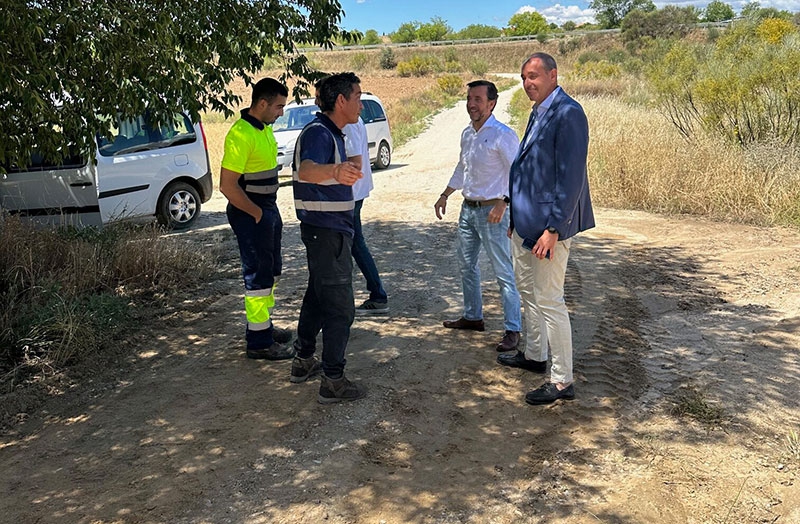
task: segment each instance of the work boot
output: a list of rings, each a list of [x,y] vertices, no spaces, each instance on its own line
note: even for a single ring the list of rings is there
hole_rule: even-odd
[[[318,403],[325,404],[335,403],[343,401],[351,401],[360,399],[366,396],[366,388],[360,384],[349,381],[344,375],[338,379],[333,379],[329,378],[323,374],[322,377],[318,397]]]
[[[284,345],[274,341],[270,347],[261,349],[246,349],[246,356],[251,359],[282,360],[290,359],[295,356],[295,352],[293,348]]]
[[[301,383],[306,381],[311,378],[320,374],[322,370],[319,360],[316,357],[312,356],[308,358],[303,358],[295,357],[293,360],[291,369],[290,382],[295,383]]]
[[[273,332],[272,336],[274,341],[283,344],[288,344],[292,339],[293,332],[289,329],[285,329],[279,328],[273,325]]]

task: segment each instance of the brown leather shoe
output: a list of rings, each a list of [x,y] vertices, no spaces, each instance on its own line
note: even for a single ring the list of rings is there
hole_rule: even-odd
[[[459,318],[460,319],[449,321],[444,321],[443,324],[444,327],[452,329],[461,329],[479,331],[485,331],[485,327],[483,319],[475,320],[468,320],[463,317]]]
[[[520,339],[520,333],[518,332],[506,330],[503,338],[496,348],[497,352],[505,352],[515,350],[517,349]]]

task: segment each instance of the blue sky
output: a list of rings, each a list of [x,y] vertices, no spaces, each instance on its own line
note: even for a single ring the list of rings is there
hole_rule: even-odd
[[[515,13],[527,10],[537,10],[549,21],[560,25],[569,20],[581,23],[593,20],[593,11],[588,8],[589,2],[566,0],[562,3],[534,0],[527,1],[523,0],[340,0],[346,14],[342,22],[342,28],[364,31],[374,28],[380,34],[394,32],[402,23],[411,21],[428,22],[434,15],[443,18],[456,32],[469,24],[481,24],[503,27]],[[763,7],[773,7],[794,12],[800,11],[800,0],[764,0],[759,3]],[[694,5],[700,8],[705,7],[709,0],[679,0],[671,2],[653,1],[659,7],[669,4],[676,5]],[[724,0],[738,12],[745,2]]]

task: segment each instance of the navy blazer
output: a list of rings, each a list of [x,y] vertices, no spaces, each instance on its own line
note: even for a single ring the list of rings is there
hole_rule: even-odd
[[[510,169],[509,190],[511,217],[511,226],[522,238],[535,243],[548,227],[553,227],[559,232],[559,240],[564,240],[595,225],[589,190],[587,173],[588,133],[588,121],[581,105],[561,90],[554,98],[550,107],[541,118],[535,134],[528,142],[528,135],[532,132],[530,120],[518,153]]]

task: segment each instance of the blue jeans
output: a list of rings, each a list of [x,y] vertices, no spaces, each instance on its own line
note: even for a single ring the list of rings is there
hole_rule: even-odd
[[[374,260],[366,244],[363,234],[361,219],[361,211],[364,200],[355,201],[354,216],[354,234],[352,250],[352,256],[366,280],[367,288],[370,293],[370,300],[381,303],[385,303],[388,301],[386,293],[384,289]]]
[[[505,212],[500,222],[495,224],[487,222],[491,206],[473,207],[462,204],[458,226],[458,255],[460,266],[464,299],[464,318],[468,320],[479,320],[483,318],[479,258],[480,248],[483,246],[493,267],[500,288],[504,314],[504,330],[521,332],[520,295],[517,291],[510,249],[510,239],[506,236],[509,225],[509,211]]]

